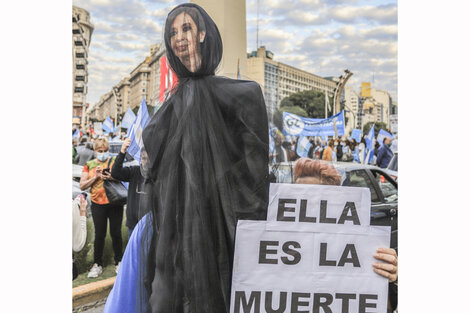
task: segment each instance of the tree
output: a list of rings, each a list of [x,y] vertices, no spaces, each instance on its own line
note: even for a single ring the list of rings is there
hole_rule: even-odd
[[[304,117],[308,117],[308,115],[306,111],[300,107],[296,106],[284,106],[274,112],[273,117],[272,123],[279,129],[282,129],[283,119],[283,112],[286,112],[298,115]]]
[[[388,131],[386,123],[382,122],[375,122],[374,130],[375,134],[375,137],[376,139],[379,132],[381,128]],[[369,122],[365,124],[363,128],[363,134],[366,135],[367,135],[371,127],[374,122]]]
[[[313,118],[325,118],[325,94],[321,92],[312,89],[295,93],[283,99],[280,104],[280,110],[296,114],[291,110],[299,110],[296,112],[304,112],[307,114],[305,115],[297,114],[306,117]],[[329,99],[330,105],[330,109],[327,113],[329,117],[332,115],[332,110],[333,98],[331,96]],[[298,107],[304,111],[292,108]]]

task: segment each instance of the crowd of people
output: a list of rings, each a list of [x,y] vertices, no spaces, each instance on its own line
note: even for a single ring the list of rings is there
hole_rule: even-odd
[[[397,152],[397,139],[392,139],[388,137],[384,138],[380,144],[374,137],[373,142],[373,155],[369,155],[364,135],[358,143],[354,138],[343,136],[339,138],[331,138],[327,140],[320,137],[309,137],[310,145],[306,158],[336,162],[354,162],[364,164],[369,164],[376,165],[382,168],[386,168],[392,157],[394,152]],[[285,136],[279,131],[274,132],[274,148],[270,153],[270,162],[275,163],[295,161],[301,157],[297,152],[298,141],[299,137],[291,136]]]
[[[126,215],[126,225],[128,229],[128,236],[130,237],[133,229],[138,221],[138,215],[141,199],[144,192],[146,181],[143,176],[145,174],[146,152],[142,150],[142,165],[123,166],[127,148],[130,144],[130,138],[124,138],[119,154],[113,157],[109,153],[109,142],[116,135],[110,134],[99,136],[88,131],[79,138],[73,138],[73,149],[75,153],[72,163],[84,166],[80,180],[80,190],[89,191],[91,207],[91,213],[94,227],[93,260],[93,265],[88,274],[88,278],[95,278],[101,275],[103,271],[103,264],[102,257],[103,253],[108,221],[113,248],[116,274],[118,272],[123,252],[121,228],[123,219],[124,203],[120,202],[114,203],[109,200],[105,186],[105,181],[109,180],[125,182],[129,183],[127,192]],[[80,238],[79,243],[75,243],[78,239],[74,239],[74,252],[78,252],[82,249],[86,235],[86,223],[83,225],[83,208],[80,204],[87,195],[84,191],[73,202],[73,210],[74,238]],[[76,267],[74,262],[74,278],[77,276]]]

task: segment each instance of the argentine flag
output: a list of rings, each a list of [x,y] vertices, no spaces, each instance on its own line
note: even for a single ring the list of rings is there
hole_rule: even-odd
[[[106,132],[104,133],[110,133],[110,132],[114,133],[114,126],[112,121],[110,117],[108,116],[105,120],[102,125],[102,129]]]
[[[382,129],[380,129],[380,130],[377,137],[377,143],[378,141],[381,147],[383,145],[383,141],[385,137],[387,137],[391,139],[394,139],[394,136],[386,131]]]
[[[127,151],[130,155],[140,163],[141,159],[141,149],[143,146],[142,136],[142,132],[149,122],[150,118],[145,100],[143,99],[136,118],[134,122],[128,132],[127,137],[131,139],[130,145]]]
[[[308,157],[308,153],[312,144],[308,138],[309,137],[301,136],[303,137],[299,137],[297,145],[296,153],[301,157]]]
[[[374,150],[373,141],[375,134],[375,122],[371,127],[369,131],[369,132],[365,138],[367,155],[364,161],[365,164],[370,164],[371,160],[372,161],[374,154]]]
[[[129,107],[126,112],[123,118],[121,123],[121,127],[124,128],[129,129],[132,125],[136,119],[136,116],[133,111]]]

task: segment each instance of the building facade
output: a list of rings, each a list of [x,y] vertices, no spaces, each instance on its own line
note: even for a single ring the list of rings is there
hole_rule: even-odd
[[[329,97],[333,97],[337,82],[333,80],[327,79],[280,62],[274,61],[272,52],[267,50],[263,45],[256,50],[248,54],[247,65],[247,78],[256,81],[262,88],[269,118],[272,119],[273,114],[279,107],[281,100],[296,92],[313,89],[324,93],[326,92]]]
[[[84,125],[86,121],[85,118],[87,86],[88,78],[88,49],[90,45],[92,35],[94,28],[90,21],[90,14],[86,10],[72,5],[72,43],[73,71],[72,86],[73,100],[72,123]]]
[[[223,44],[223,53],[221,62],[216,73],[218,75],[236,79],[238,67],[240,70],[240,75],[242,79],[246,79],[247,63],[246,50],[247,52],[246,23],[246,0],[191,0],[190,2],[200,5],[209,15],[214,21],[218,28]]]
[[[393,107],[390,95],[387,91],[375,89],[369,85],[363,83],[361,87],[361,96],[359,99],[359,103],[357,116],[359,116],[358,120],[357,127],[362,129],[368,122],[382,122],[386,124],[387,128],[391,127],[390,126],[390,117]]]
[[[347,122],[345,128],[345,133],[350,133],[353,129],[358,127],[358,124],[361,117],[359,114],[359,98],[358,94],[354,90],[354,88],[347,86],[344,90],[344,97],[345,117],[347,118]]]
[[[112,87],[111,90],[103,95],[98,102],[88,109],[87,114],[92,121],[103,121],[108,115],[118,124],[127,110],[129,108],[135,111],[140,107],[143,99],[145,99],[150,113],[154,107],[158,105],[158,101],[160,86],[160,59],[164,52],[159,44],[150,46],[150,55],[135,68],[131,72],[128,77],[124,77],[120,82]]]

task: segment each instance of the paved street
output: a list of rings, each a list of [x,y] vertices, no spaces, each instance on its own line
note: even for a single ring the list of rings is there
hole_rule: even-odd
[[[103,299],[87,305],[73,310],[73,313],[102,313],[104,309],[104,304],[105,306],[106,299]]]

